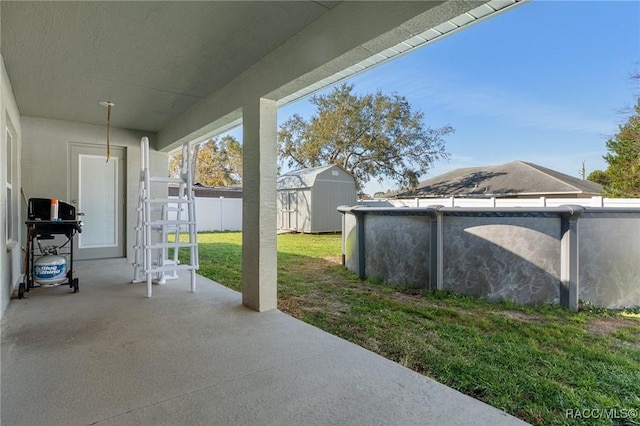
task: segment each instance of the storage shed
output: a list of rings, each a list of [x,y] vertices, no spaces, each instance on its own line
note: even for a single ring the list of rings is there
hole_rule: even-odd
[[[337,165],[330,165],[321,167],[309,168],[288,173],[279,177],[277,183],[277,225],[278,229],[292,230],[306,233],[341,232],[341,214],[336,210],[338,206],[345,205],[354,206],[357,201],[356,183],[353,176]]]

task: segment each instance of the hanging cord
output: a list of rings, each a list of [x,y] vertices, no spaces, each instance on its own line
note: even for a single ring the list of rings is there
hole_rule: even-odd
[[[107,164],[110,158],[110,127],[111,111],[113,104],[110,102],[108,102],[107,107],[107,134],[106,141],[107,147],[106,160]]]

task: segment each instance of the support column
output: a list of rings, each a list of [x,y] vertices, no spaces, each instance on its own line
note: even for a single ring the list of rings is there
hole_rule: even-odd
[[[366,262],[365,257],[366,253],[365,238],[365,214],[361,212],[356,212],[356,234],[358,242],[358,272],[359,278],[363,280],[366,279]]]
[[[430,249],[429,280],[429,289],[434,290],[443,290],[443,212],[439,211],[443,206],[441,205],[431,205],[427,207],[432,210],[430,213],[430,240],[429,245]]]
[[[244,305],[260,312],[277,309],[277,252],[276,229],[277,126],[275,101],[256,98],[244,103],[243,112],[243,187],[242,254],[242,297]]]
[[[561,215],[561,273],[560,302],[561,306],[568,308],[574,312],[578,311],[579,305],[579,268],[578,245],[578,220],[584,209],[582,206],[569,206],[570,212]]]

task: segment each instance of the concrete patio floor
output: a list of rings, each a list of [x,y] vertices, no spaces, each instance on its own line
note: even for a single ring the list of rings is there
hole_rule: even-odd
[[[80,282],[80,293],[70,293],[68,286],[32,289],[23,300],[13,299],[2,321],[0,422],[2,426],[29,425],[387,425],[508,425],[527,424],[496,409],[424,377],[358,346],[331,335],[278,311],[257,313],[242,306],[240,294],[202,277],[198,277],[198,291],[190,294],[188,277],[155,287],[153,298],[145,298],[145,284],[129,284],[133,268],[122,261],[78,262],[74,265]]]

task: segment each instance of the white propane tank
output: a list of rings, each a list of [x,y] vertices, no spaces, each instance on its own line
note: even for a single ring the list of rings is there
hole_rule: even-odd
[[[66,274],[66,261],[65,257],[57,255],[47,255],[38,258],[34,263],[34,281],[43,285],[54,285],[62,283],[67,279]]]

